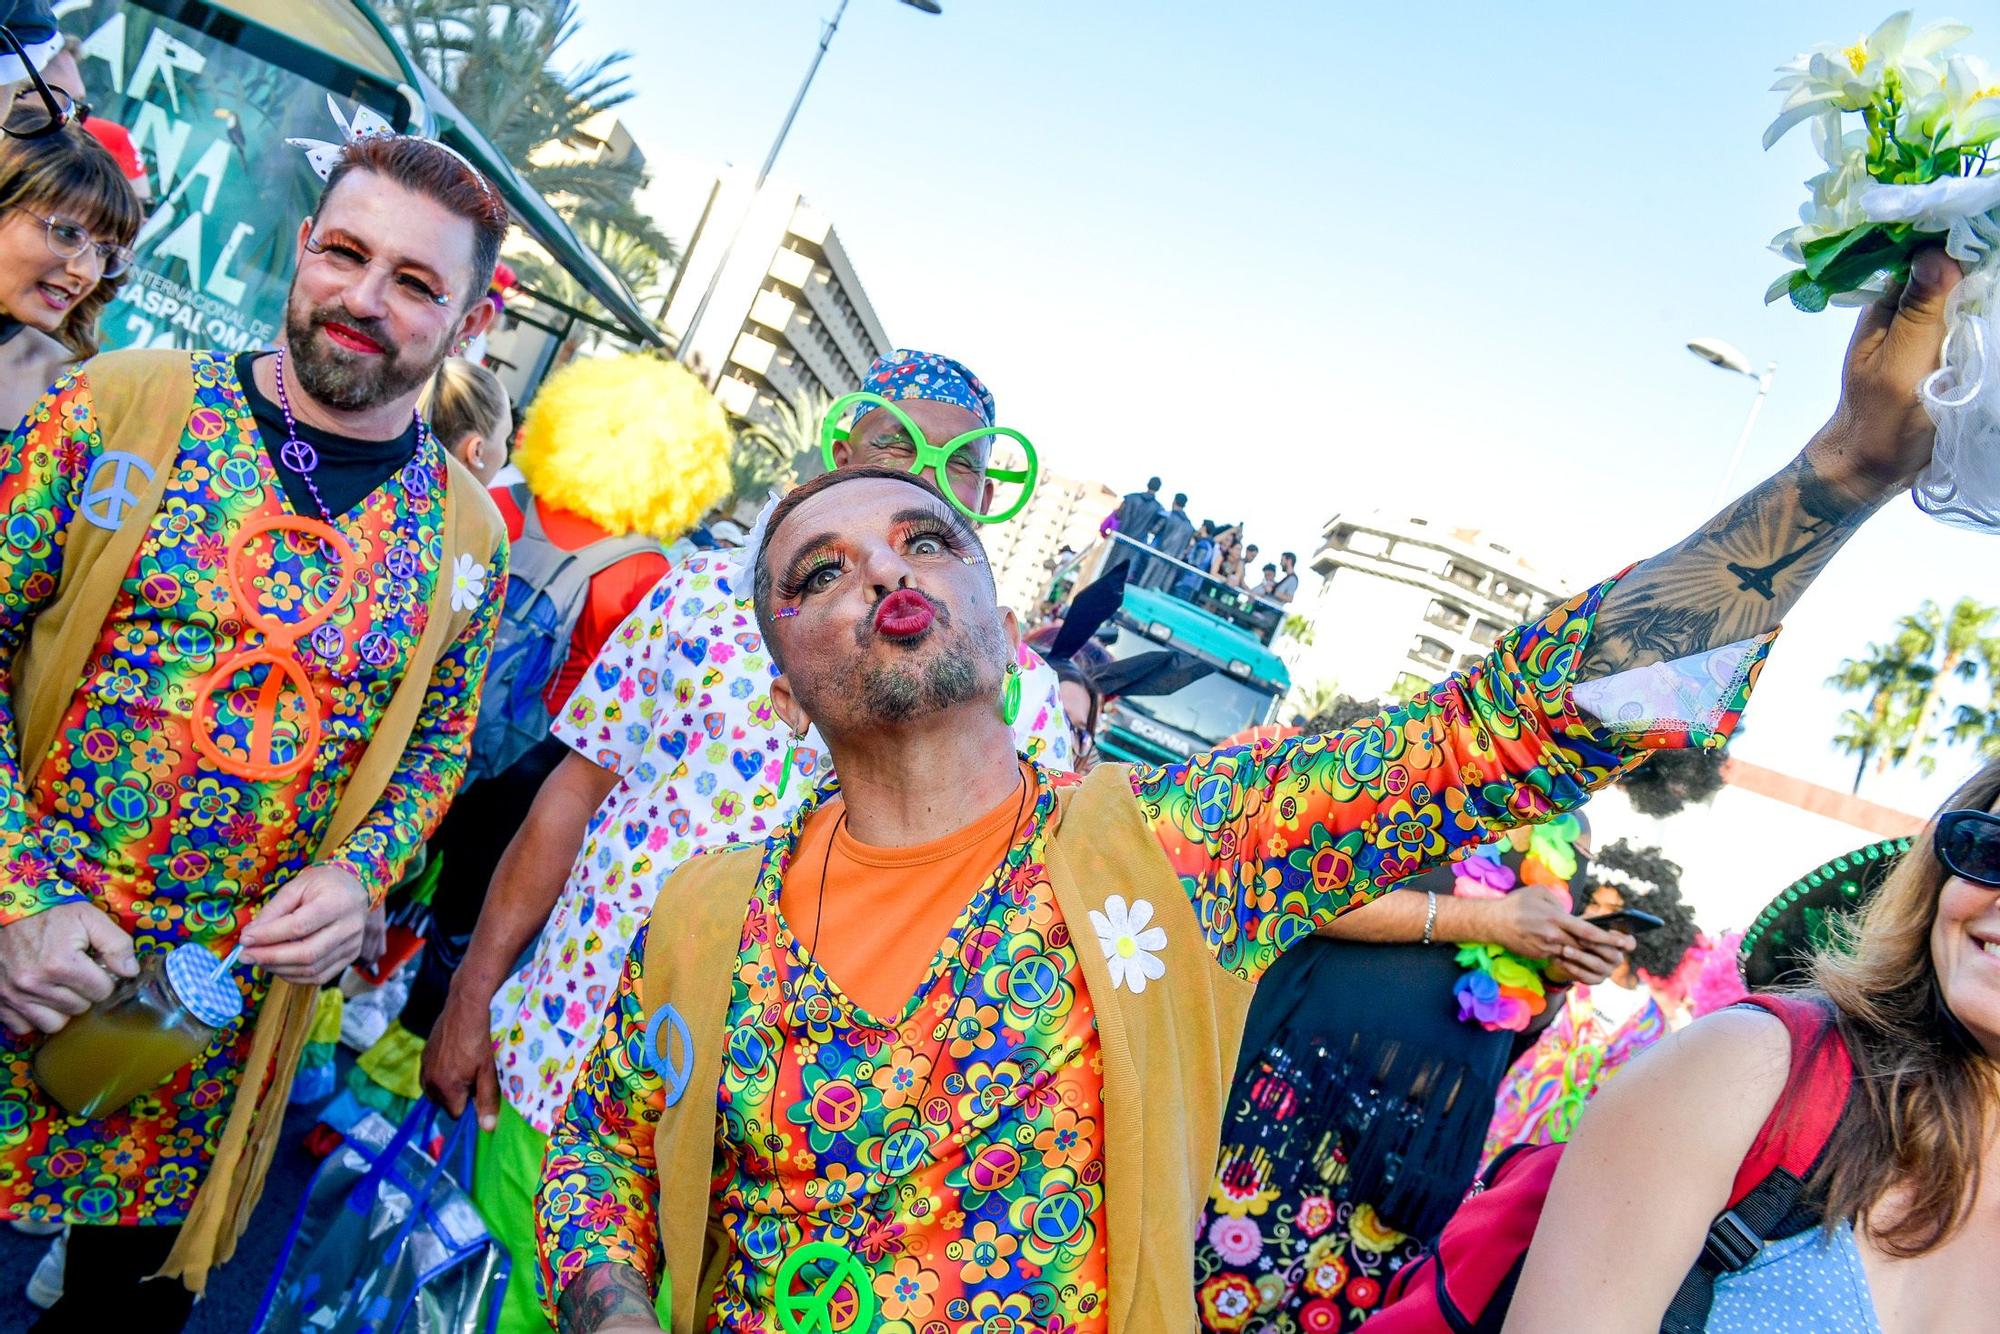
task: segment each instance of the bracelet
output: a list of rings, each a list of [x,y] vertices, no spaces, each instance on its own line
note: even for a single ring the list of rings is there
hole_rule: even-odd
[[[1436,891],[1427,891],[1427,912],[1421,940],[1422,944],[1426,946],[1433,944],[1433,933],[1438,911],[1438,897]]]

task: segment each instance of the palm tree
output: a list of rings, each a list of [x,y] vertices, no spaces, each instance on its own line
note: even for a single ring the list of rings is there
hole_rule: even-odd
[[[1847,693],[1866,694],[1865,706],[1843,713],[1835,747],[1858,757],[1855,791],[1872,764],[1877,773],[1912,760],[1926,776],[1935,770],[1934,740],[1939,736],[1952,743],[1978,742],[1983,750],[2000,748],[1993,738],[2000,709],[2000,607],[1961,597],[1947,612],[1930,599],[1897,620],[1894,634],[1886,644],[1870,644],[1863,658],[1845,660],[1827,683]],[[1951,685],[1975,685],[1983,675],[1988,684],[1988,704],[1960,703],[1948,708],[1942,692]]]
[[[646,181],[642,163],[635,159],[617,161],[592,153],[585,123],[627,102],[634,94],[623,68],[628,55],[618,51],[570,70],[554,63],[578,30],[577,0],[387,0],[380,11],[417,64],[488,137],[531,186],[554,203],[635,291],[657,284],[659,267],[677,262],[673,242],[633,206],[633,197]],[[529,260],[521,269],[531,285],[557,287],[544,265]]]
[[[1899,638],[1905,640],[1916,656],[1928,662],[1935,657],[1935,671],[1917,708],[1917,731],[1911,742],[1927,775],[1935,765],[1925,750],[1938,705],[1938,684],[1948,678],[1969,683],[1978,681],[1983,666],[2000,658],[2000,637],[1994,633],[1996,619],[2000,619],[2000,607],[1980,603],[1969,597],[1962,597],[1945,613],[1934,601],[1926,599],[1915,613],[1901,617]]]
[[[1864,658],[1844,660],[1827,684],[1846,693],[1866,693],[1865,707],[1843,712],[1833,743],[1837,750],[1859,757],[1852,790],[1857,793],[1872,764],[1878,773],[1905,759],[1917,728],[1915,705],[1928,687],[1932,670],[1912,658],[1900,638],[1885,645],[1871,643]]]
[[[730,465],[735,499],[740,500],[785,487],[820,470],[819,439],[820,424],[832,400],[822,391],[813,389],[800,396],[783,396],[774,403],[770,420],[737,418],[734,424],[737,434]]]

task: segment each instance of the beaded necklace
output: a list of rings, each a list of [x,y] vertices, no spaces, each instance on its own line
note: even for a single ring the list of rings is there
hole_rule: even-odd
[[[295,417],[290,405],[285,382],[286,352],[281,346],[276,352],[276,377],[277,399],[287,430],[287,438],[279,451],[280,460],[305,481],[322,520],[332,524],[333,517],[316,484],[315,473],[320,461],[316,449],[300,437]],[[429,430],[420,413],[413,408],[413,420],[417,433],[417,443],[412,456],[413,460],[422,455],[429,440]]]

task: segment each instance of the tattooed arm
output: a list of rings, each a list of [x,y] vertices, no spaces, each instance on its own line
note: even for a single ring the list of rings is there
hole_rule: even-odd
[[[588,1265],[563,1290],[557,1310],[559,1334],[658,1334],[660,1328],[645,1277],[630,1266],[609,1262]]]
[[[1831,419],[1789,466],[1732,504],[1678,545],[1636,567],[1604,599],[1581,677],[1595,678],[1728,645],[1773,630],[1836,552],[1870,515],[1902,491],[1929,460],[1934,432],[1916,388],[1939,363],[1946,298],[1959,277],[1958,268],[1938,250],[1920,254],[1912,282],[1898,299],[1881,302],[1863,312],[1848,350],[1840,404]]]

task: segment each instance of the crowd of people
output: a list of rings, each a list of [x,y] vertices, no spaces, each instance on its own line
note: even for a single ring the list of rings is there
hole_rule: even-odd
[[[1299,590],[1296,553],[1283,552],[1279,563],[1259,563],[1260,547],[1244,542],[1244,524],[1204,520],[1197,526],[1187,513],[1188,495],[1176,492],[1167,508],[1160,504],[1161,478],[1152,476],[1144,489],[1127,494],[1100,526],[1100,535],[1117,534],[1179,564],[1153,560],[1123,547],[1116,554],[1118,563],[1137,563],[1144,566],[1132,581],[1142,586],[1173,590],[1180,596],[1191,596],[1199,573],[1282,606],[1293,602]]]
[[[1860,316],[1833,417],[1788,465],[1686,538],[1504,634],[1484,660],[1395,706],[1365,703],[1152,766],[1097,763],[1101,704],[1123,688],[1082,615],[1031,637],[998,598],[985,547],[996,396],[957,359],[901,348],[870,366],[852,410],[823,424],[831,470],[768,500],[747,532],[725,520],[727,423],[698,377],[647,356],[580,362],[548,381],[519,423],[501,382],[474,359],[509,213],[494,186],[454,152],[414,135],[353,133],[298,232],[284,334],[268,351],[100,351],[96,318],[129,270],[144,208],[112,136],[94,135],[39,0],[0,0],[0,360],[15,426],[0,459],[0,1055],[0,1217],[49,1241],[36,1331],[178,1331],[248,1225],[290,1101],[318,1107],[317,1149],[428,1100],[478,1126],[468,1194],[515,1267],[493,1316],[502,1331],[1276,1331],[1506,1329],[1966,1330],[1988,1322],[2000,1013],[2000,763],[1960,789],[1916,842],[1787,888],[1745,937],[1698,932],[1666,852],[1623,840],[1598,849],[1581,808],[1594,791],[1719,751],[1737,726],[1784,615],[1851,535],[1925,465],[1933,439],[1915,387],[1935,366],[1955,265],[1926,251],[1900,292]],[[1239,524],[1195,523],[1155,477],[1106,519],[1142,587],[1207,576],[1282,606],[1298,594],[1295,555],[1260,565]],[[327,1057],[345,1006],[384,995],[403,982],[351,1072]],[[1713,787],[1681,767],[1636,805],[1663,814]]]

